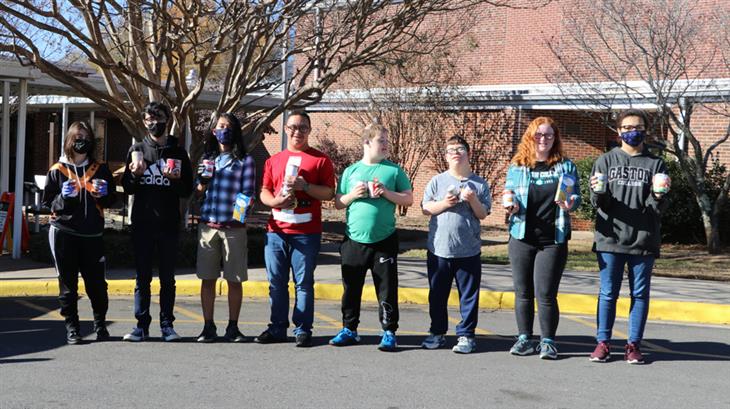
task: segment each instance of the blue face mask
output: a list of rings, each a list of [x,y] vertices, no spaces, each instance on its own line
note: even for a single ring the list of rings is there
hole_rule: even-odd
[[[621,135],[622,140],[631,146],[635,147],[641,144],[644,140],[646,136],[646,131],[642,130],[631,130],[633,131],[623,132]]]
[[[233,136],[231,130],[227,128],[222,128],[220,129],[216,129],[215,128],[214,133],[218,142],[224,145],[231,145],[232,143]]]

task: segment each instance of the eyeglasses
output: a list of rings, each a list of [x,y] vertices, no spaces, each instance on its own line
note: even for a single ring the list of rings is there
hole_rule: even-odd
[[[444,151],[448,154],[461,154],[466,152],[467,151],[465,147],[460,147],[456,148],[449,148]]]
[[[291,132],[307,133],[311,130],[308,126],[302,125],[287,125],[286,128],[287,129]]]
[[[548,140],[550,140],[554,139],[555,135],[554,133],[543,133],[537,132],[534,134],[534,138],[537,140],[544,138]]]
[[[645,130],[645,126],[643,125],[627,125],[623,126],[623,124],[620,128],[623,130],[628,131],[640,130],[639,131]]]

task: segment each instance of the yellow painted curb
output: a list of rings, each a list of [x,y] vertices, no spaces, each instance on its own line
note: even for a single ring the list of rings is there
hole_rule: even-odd
[[[651,300],[649,319],[710,324],[730,324],[730,305],[681,301],[659,300]],[[56,280],[10,280],[0,282],[0,297],[21,297],[44,296],[56,297],[58,293],[58,284]],[[558,297],[561,312],[586,315],[596,315],[597,296],[586,294],[571,294],[561,293]],[[480,291],[480,307],[493,310],[514,309],[514,292]],[[428,288],[399,288],[399,302],[428,305]],[[341,284],[315,283],[315,299],[337,301],[341,300],[343,289]],[[110,295],[134,295],[135,280],[108,280],[108,290]],[[268,282],[250,281],[244,283],[244,297],[268,298],[269,290]],[[192,279],[176,280],[176,294],[183,296],[197,296],[200,292],[200,281]],[[617,316],[627,318],[630,304],[630,299],[622,298],[617,303]],[[370,302],[377,302],[374,285],[364,285],[362,300]],[[448,301],[449,306],[459,306],[458,292],[452,291]],[[223,295],[227,294],[227,283],[222,279],[218,284],[218,294]],[[156,295],[159,291],[159,280],[154,279],[151,286],[152,293]],[[79,284],[79,292],[84,293],[83,280]],[[294,286],[290,283],[289,291],[293,296]]]

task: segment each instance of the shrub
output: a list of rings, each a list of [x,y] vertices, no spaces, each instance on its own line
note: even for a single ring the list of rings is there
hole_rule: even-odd
[[[128,227],[123,230],[106,229],[104,233],[105,256],[108,268],[134,268],[134,254],[131,239],[131,232]],[[197,229],[188,230],[180,232],[179,248],[176,263],[176,267],[195,267],[197,259]],[[54,263],[49,246],[47,228],[38,234],[31,235],[29,249],[30,257],[34,260],[50,264]],[[249,265],[263,265],[264,243],[264,229],[248,227],[248,233]]]

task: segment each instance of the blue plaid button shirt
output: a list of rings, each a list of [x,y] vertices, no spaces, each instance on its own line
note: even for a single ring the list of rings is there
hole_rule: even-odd
[[[219,155],[216,159],[216,163],[214,175],[206,191],[201,207],[200,222],[218,224],[229,224],[233,221],[232,217],[235,200],[238,193],[242,193],[253,198],[255,194],[255,176],[256,170],[253,158],[249,154],[240,160],[227,155]]]

